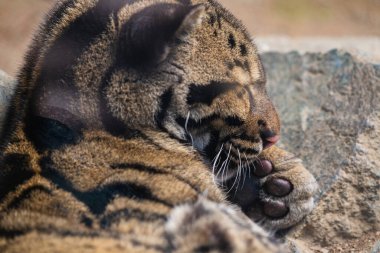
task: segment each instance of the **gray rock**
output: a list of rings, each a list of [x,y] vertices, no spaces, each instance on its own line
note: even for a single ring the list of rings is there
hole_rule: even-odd
[[[287,53],[285,52],[296,51],[300,53],[313,52],[326,52],[334,48],[346,51],[363,61],[375,63],[380,63],[380,36],[356,36],[352,37],[348,36],[338,37],[337,36],[331,37],[321,37],[317,36],[309,37],[298,37],[279,35],[266,35],[257,37],[254,40],[256,43],[260,52],[269,52],[273,51]]]
[[[15,85],[15,81],[11,78],[4,72],[0,70],[0,130],[1,132],[2,123],[4,119],[5,113],[11,97],[12,96]]]
[[[289,234],[300,244],[303,251],[323,252],[327,249],[341,249],[345,252],[355,246],[362,247],[360,252],[369,252],[375,243],[375,238],[380,238],[380,191],[380,65],[359,62],[348,53],[334,50],[325,54],[317,53],[309,53],[302,55],[296,52],[284,54],[278,53],[267,53],[262,56],[267,75],[269,92],[280,114],[282,121],[282,140],[280,145],[302,158],[306,166],[316,177],[320,185],[319,203],[311,215]],[[367,245],[355,243],[369,240]]]

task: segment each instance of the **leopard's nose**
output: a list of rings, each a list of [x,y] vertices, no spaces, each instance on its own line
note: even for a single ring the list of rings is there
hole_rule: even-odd
[[[264,131],[260,131],[260,135],[263,141],[263,149],[266,149],[275,144],[279,141],[280,137],[280,135],[279,135],[274,132],[270,130],[262,130]]]

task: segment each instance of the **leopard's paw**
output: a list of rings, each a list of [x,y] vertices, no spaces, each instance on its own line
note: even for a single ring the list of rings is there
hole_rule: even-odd
[[[254,163],[253,176],[252,180],[247,180],[235,199],[237,204],[241,205],[245,213],[254,220],[271,230],[276,230],[290,227],[297,223],[307,215],[314,208],[314,196],[318,188],[316,180],[313,176],[302,164],[301,160],[296,158],[289,153],[276,147],[272,147],[260,154],[260,159]]]

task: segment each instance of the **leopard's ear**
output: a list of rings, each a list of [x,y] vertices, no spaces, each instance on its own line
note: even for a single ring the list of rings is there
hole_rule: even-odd
[[[202,20],[205,15],[206,14],[204,5],[198,5],[192,6],[192,7],[183,20],[180,27],[179,28],[176,32],[176,37],[180,39],[184,39],[189,33],[199,25],[201,24]]]
[[[127,62],[136,65],[156,64],[165,60],[170,50],[170,44],[176,39],[183,39],[196,27],[200,24],[205,13],[205,7],[202,5],[188,6],[177,4],[158,4],[145,8],[140,12],[131,17],[130,21],[125,25],[125,29],[123,33],[125,40],[120,43],[124,46],[124,56]]]

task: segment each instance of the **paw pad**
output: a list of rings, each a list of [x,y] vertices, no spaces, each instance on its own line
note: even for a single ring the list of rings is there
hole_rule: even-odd
[[[263,211],[265,215],[271,218],[277,219],[282,218],[288,214],[289,210],[289,208],[282,202],[277,201],[275,202],[268,202],[264,203],[263,207]]]
[[[265,192],[270,195],[272,195],[278,197],[283,197],[287,195],[292,191],[293,187],[289,181],[281,178],[272,178],[265,182],[265,183],[263,187]]]
[[[261,160],[257,162],[255,162],[255,167],[254,174],[258,177],[264,177],[268,175],[272,172],[273,168],[273,166],[271,162],[267,160]]]
[[[265,183],[263,187],[266,193],[273,196],[278,197],[283,197],[290,194],[293,189],[293,187],[291,183],[287,180],[282,178],[271,178]],[[256,162],[255,163],[255,169],[254,173],[256,177],[262,178],[266,176],[267,176],[273,172],[273,166],[271,162],[267,160],[260,160]]]

